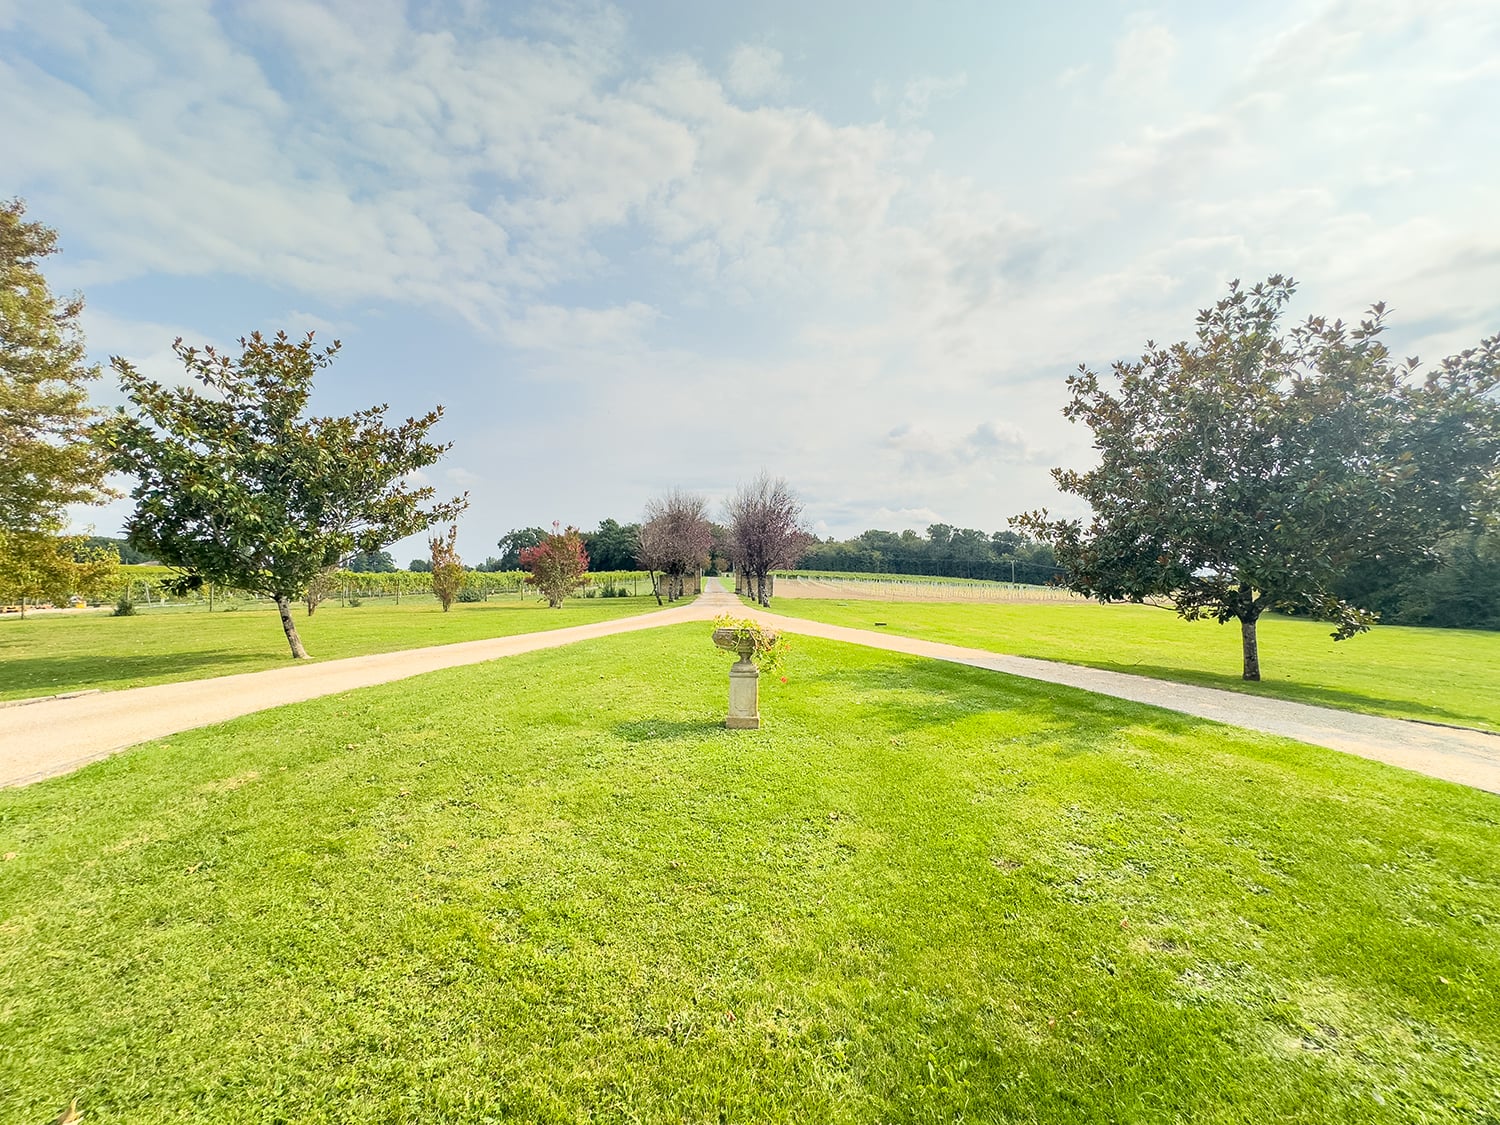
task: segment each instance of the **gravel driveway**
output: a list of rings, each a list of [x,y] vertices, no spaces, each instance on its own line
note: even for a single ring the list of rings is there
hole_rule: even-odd
[[[0,707],[0,786],[22,785],[69,772],[132,745],[267,708],[459,666],[616,634],[712,618],[725,610],[758,618],[780,630],[971,666],[1090,691],[1335,749],[1500,794],[1500,735],[1373,716],[1041,660],[999,654],[894,635],[834,626],[742,608],[738,599],[709,578],[707,591],[690,605],[639,616],[544,632],[286,667],[267,671]]]

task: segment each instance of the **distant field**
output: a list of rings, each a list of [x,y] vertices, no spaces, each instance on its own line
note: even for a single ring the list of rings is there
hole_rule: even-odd
[[[1259,628],[1263,680],[1256,685],[1242,681],[1239,628],[1210,622],[1185,623],[1169,611],[1142,606],[1104,605],[1080,600],[1047,604],[972,604],[815,600],[777,597],[774,612],[857,628],[879,628],[925,639],[1275,697],[1357,711],[1500,731],[1500,633],[1384,626],[1347,641],[1333,643],[1325,623],[1275,616],[1263,618]]]
[[[181,597],[166,595],[161,588],[162,581],[178,576],[178,572],[169,567],[153,564],[133,564],[120,567],[117,587],[99,600],[110,605],[127,591],[131,599],[143,606],[162,605],[185,609],[207,608],[212,600],[216,605],[264,603],[264,598],[256,598],[234,589],[199,590]],[[361,572],[339,571],[332,598],[355,596],[363,599],[380,598],[403,600],[408,597],[427,599],[431,597],[430,574],[404,571],[380,572]],[[525,573],[521,571],[489,572],[469,571],[465,577],[465,588],[481,598],[509,597],[523,599],[534,592],[524,583]],[[589,585],[579,592],[597,593],[610,586],[625,589],[636,595],[649,595],[651,588],[649,574],[637,571],[591,572]]]
[[[211,614],[182,608],[163,608],[119,618],[100,613],[58,614],[0,620],[0,701],[90,688],[112,690],[259,670],[291,663],[276,609],[263,603]],[[300,605],[295,609],[298,631],[314,659],[331,659],[546,630],[633,615],[657,609],[654,599],[646,596],[614,599],[570,599],[554,611],[532,597],[455,604],[446,615],[429,593],[397,604],[392,600],[368,601],[356,608],[326,601],[309,619]]]
[[[1050,602],[1082,600],[1061,587],[953,578],[921,576],[835,574],[831,572],[783,572],[776,575],[775,594],[778,598],[931,602]]]
[[[971,669],[807,639],[762,694],[763,730],[724,730],[726,661],[700,624],[605,639],[284,707],[135,749],[69,776],[0,794],[0,1122],[42,1125],[77,1098],[84,1125],[293,1122],[900,1123],[1406,1123],[1480,1125],[1500,1102],[1500,798],[1336,753],[1110,699]]]
[[[986,580],[944,576],[825,571],[819,570],[774,571],[775,578],[843,580],[862,582],[891,582],[988,587],[1012,587],[1017,585],[1026,586],[1026,583],[997,582]]]

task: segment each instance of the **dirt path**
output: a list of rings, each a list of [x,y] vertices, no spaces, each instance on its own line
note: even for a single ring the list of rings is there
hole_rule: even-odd
[[[268,671],[54,700],[0,709],[0,786],[21,785],[65,773],[131,745],[271,707],[459,666],[615,634],[709,619],[727,610],[755,617],[790,633],[823,638],[971,666],[1090,691],[1323,746],[1500,794],[1500,736],[1366,715],[925,641],[891,634],[845,628],[742,608],[738,599],[709,578],[707,592],[688,606],[566,629],[280,668]]]

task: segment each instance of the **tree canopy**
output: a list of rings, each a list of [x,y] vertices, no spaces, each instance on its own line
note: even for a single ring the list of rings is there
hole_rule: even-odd
[[[520,554],[520,566],[528,572],[525,581],[536,588],[548,600],[550,608],[561,608],[565,597],[590,581],[587,574],[589,560],[581,535],[576,527],[561,529],[554,523],[554,532],[543,536],[539,544],[523,549]]]
[[[713,531],[707,516],[707,500],[701,495],[674,488],[646,503],[643,524],[639,527],[636,557],[640,565],[652,574],[655,594],[660,604],[663,584],[669,601],[684,594],[684,577],[708,564],[713,545]],[[658,571],[662,573],[662,582],[655,579]]]
[[[434,489],[406,484],[408,475],[437,461],[449,447],[426,440],[443,408],[393,426],[385,424],[386,404],[338,417],[307,414],[314,376],[333,361],[340,344],[318,350],[311,333],[295,343],[282,332],[269,339],[257,333],[239,341],[239,354],[187,347],[178,339],[173,348],[189,375],[204,387],[166,386],[146,378],[122,358],[111,361],[134,411],[122,410],[109,429],[114,467],[137,477],[126,535],[131,545],[182,571],[182,588],[213,582],[268,595],[277,602],[293,657],[306,656],[288,607],[319,574],[356,550],[371,552],[440,521],[454,519],[467,503],[464,497],[433,504]]]
[[[498,571],[511,571],[521,569],[521,554],[524,550],[540,545],[546,537],[546,531],[540,527],[512,529],[498,540],[497,545],[501,552],[494,569]]]
[[[1296,286],[1278,275],[1247,290],[1235,282],[1226,297],[1199,315],[1196,339],[1161,348],[1150,341],[1139,360],[1114,364],[1114,390],[1084,365],[1070,379],[1065,417],[1090,426],[1101,462],[1091,471],[1053,470],[1059,486],[1091,504],[1091,520],[1053,520],[1043,511],[1018,518],[1017,525],[1051,544],[1073,590],[1107,601],[1165,599],[1184,617],[1241,622],[1244,679],[1260,677],[1256,622],[1267,609],[1283,609],[1331,620],[1340,640],[1370,627],[1374,614],[1339,595],[1341,577],[1361,563],[1400,567],[1435,559],[1443,532],[1471,526],[1493,504],[1500,461],[1500,336],[1444,361],[1421,382],[1414,378],[1418,361],[1394,362],[1382,340],[1386,310],[1378,303],[1357,326],[1315,317],[1285,333],[1279,323]]]
[[[813,538],[801,525],[802,506],[786,480],[763,473],[736,489],[726,504],[728,547],[735,566],[754,582],[757,600],[763,605],[770,605],[766,579],[772,571],[794,566]]]
[[[22,201],[0,202],[0,530],[18,533],[61,531],[66,521],[65,509],[68,504],[97,502],[109,495],[102,485],[107,460],[102,446],[93,439],[97,414],[88,401],[88,384],[99,376],[99,367],[84,363],[85,345],[77,322],[84,304],[81,296],[54,297],[40,268],[40,260],[57,252],[57,233],[38,222],[25,221]]]

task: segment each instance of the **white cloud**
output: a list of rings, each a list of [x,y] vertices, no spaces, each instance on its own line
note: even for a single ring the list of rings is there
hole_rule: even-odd
[[[1129,29],[1116,44],[1112,70],[1106,81],[1106,89],[1116,96],[1135,96],[1155,90],[1170,80],[1172,67],[1178,52],[1177,40],[1169,29],[1159,24],[1142,24]]]
[[[789,88],[789,82],[782,70],[783,55],[778,51],[766,45],[740,44],[730,55],[726,71],[726,83],[732,92],[744,99],[758,99],[783,93]]]
[[[914,121],[924,117],[933,104],[956,96],[968,84],[967,74],[961,73],[945,76],[925,76],[909,81],[906,85],[900,102],[897,108],[897,116],[904,121]]]
[[[1500,83],[1488,45],[1500,39],[1500,8],[1471,0],[1431,15],[1415,0],[1387,1],[1373,13],[1333,3],[1311,8],[1299,23],[1216,42],[1191,23],[1136,20],[1116,43],[1079,40],[1077,57],[1045,60],[1035,100],[991,105],[988,84],[947,76],[873,76],[893,91],[880,120],[849,120],[793,103],[782,57],[763,43],[722,44],[709,59],[639,51],[616,8],[543,9],[506,34],[484,27],[482,6],[447,28],[398,4],[315,4],[281,0],[230,8],[186,0],[127,22],[108,8],[60,1],[1,9],[15,27],[0,44],[0,142],[13,183],[69,244],[53,276],[86,289],[151,277],[237,278],[273,287],[292,324],[349,336],[362,303],[462,317],[506,362],[469,380],[489,392],[498,378],[570,396],[565,417],[513,421],[445,396],[453,430],[495,462],[465,452],[467,470],[493,482],[567,438],[612,470],[561,474],[530,516],[475,487],[476,518],[522,523],[554,518],[569,487],[604,515],[627,513],[660,486],[691,482],[721,493],[764,462],[783,467],[840,535],[878,513],[996,528],[1012,511],[1052,502],[1045,467],[1088,459],[1087,436],[1059,421],[1063,375],[1081,360],[1100,368],[1152,338],[1179,339],[1230,277],[1294,271],[1306,285],[1298,309],[1347,316],[1378,297],[1423,326],[1422,351],[1471,342],[1500,315],[1500,242],[1488,189],[1500,172],[1483,138]],[[988,113],[1037,128],[1007,128],[992,154],[955,170],[937,101],[961,94]],[[89,335],[169,371],[172,312],[143,327],[98,313]],[[736,421],[716,429],[696,386],[727,393]]]

